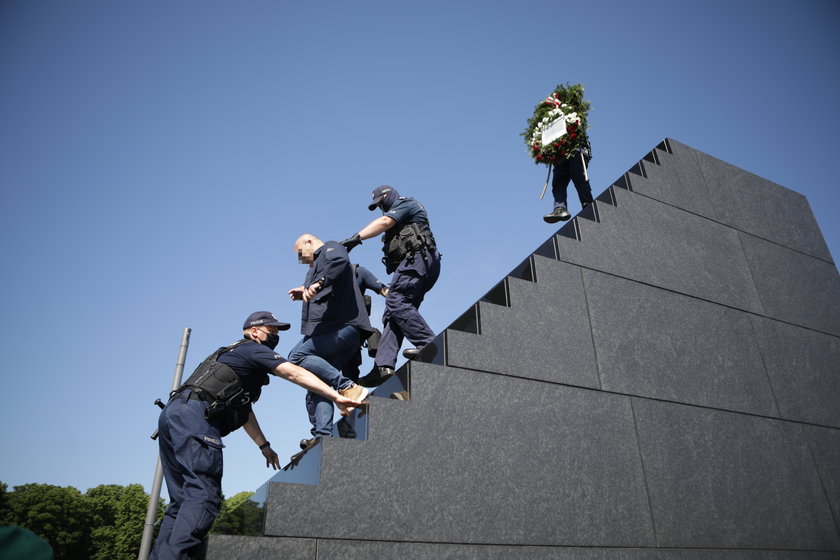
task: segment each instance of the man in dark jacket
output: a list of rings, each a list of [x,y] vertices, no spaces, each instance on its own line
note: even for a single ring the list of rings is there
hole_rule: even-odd
[[[314,235],[304,234],[296,241],[294,248],[300,262],[310,266],[304,284],[289,291],[290,299],[303,301],[301,320],[301,333],[305,336],[290,353],[289,361],[313,372],[327,384],[358,401],[364,400],[369,391],[359,386],[340,372],[346,364],[358,351],[360,344],[372,331],[364,305],[346,249],[339,243],[332,241],[323,242]],[[334,409],[330,400],[310,391],[306,398],[306,405],[312,427],[312,437],[327,437],[332,435]]]

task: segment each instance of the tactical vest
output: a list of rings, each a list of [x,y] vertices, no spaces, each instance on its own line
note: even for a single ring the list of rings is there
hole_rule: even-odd
[[[209,421],[218,421],[220,432],[223,437],[247,423],[251,408],[247,406],[251,401],[250,396],[243,388],[239,376],[227,365],[216,360],[223,354],[250,340],[241,340],[232,345],[220,348],[204,360],[178,390],[172,393],[177,394],[186,389],[190,389],[209,404],[205,412],[205,418]]]
[[[382,260],[388,274],[392,273],[405,258],[418,253],[425,256],[425,251],[436,251],[436,243],[428,224],[410,223],[399,229],[393,228],[387,230],[384,237],[383,256]]]

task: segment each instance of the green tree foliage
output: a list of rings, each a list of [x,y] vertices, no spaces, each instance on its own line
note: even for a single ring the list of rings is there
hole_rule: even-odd
[[[7,494],[9,507],[8,523],[22,526],[41,536],[52,546],[57,560],[84,558],[90,557],[90,546],[91,506],[80,491],[72,487],[65,488],[46,484],[26,484],[14,487],[13,492]]]
[[[91,531],[92,551],[91,560],[131,559],[136,558],[139,550],[149,498],[144,492],[142,486],[137,483],[128,486],[102,485],[87,491],[86,495],[92,507],[92,527]],[[163,514],[162,502],[159,506],[159,516]]]
[[[7,520],[9,518],[10,512],[8,501],[8,497],[7,486],[4,482],[0,482],[0,526],[10,524],[11,522]]]
[[[262,536],[263,509],[255,502],[250,499],[254,492],[241,492],[229,498],[224,500],[220,508],[219,514],[211,528],[211,533]]]
[[[73,487],[64,488],[45,484],[28,484],[14,487],[13,492],[8,492],[6,485],[0,482],[0,524],[19,525],[33,531],[49,542],[55,552],[56,560],[64,560],[81,558],[96,560],[134,560],[138,555],[149,497],[138,483],[126,486],[112,485],[101,485],[83,494]],[[162,517],[165,508],[163,500],[158,501],[158,520]]]

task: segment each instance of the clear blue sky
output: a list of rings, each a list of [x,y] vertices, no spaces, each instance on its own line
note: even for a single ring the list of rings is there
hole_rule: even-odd
[[[424,304],[425,315],[436,332],[444,328],[557,229],[541,220],[551,201],[538,199],[546,171],[530,162],[519,134],[535,104],[560,82],[584,83],[591,104],[592,186],[599,194],[664,137],[673,138],[806,195],[835,258],[840,255],[837,131],[840,127],[840,4],[834,1],[562,2],[511,1],[311,2],[189,0],[133,2],[0,0],[0,186],[2,190],[2,388],[0,480],[12,485],[34,482],[89,488],[103,483],[151,485],[156,449],[149,437],[159,413],[151,403],[169,390],[183,327],[193,328],[186,375],[213,349],[238,339],[243,319],[254,310],[269,309],[294,325],[277,347],[285,354],[299,338],[299,307],[285,292],[301,283],[307,269],[296,261],[291,244],[303,232],[341,241],[376,216],[366,209],[372,187],[386,182],[424,202],[444,257],[442,277]],[[285,459],[308,432],[301,389],[275,378],[255,408],[266,435]],[[271,475],[252,441],[241,431],[226,438],[224,493],[256,489]],[[353,251],[353,257],[385,280],[377,240]],[[382,300],[376,300],[373,317],[381,317]]]

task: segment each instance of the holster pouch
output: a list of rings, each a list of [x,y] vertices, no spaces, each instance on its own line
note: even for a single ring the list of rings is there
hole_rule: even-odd
[[[423,225],[416,223],[410,223],[391,235],[386,237],[383,249],[384,255],[382,260],[388,274],[392,273],[407,256],[418,253],[422,253],[426,250],[434,251],[436,247],[433,235],[427,225]]]
[[[367,347],[368,356],[372,358],[376,357],[377,352],[381,337],[381,333],[378,329],[374,328],[373,331],[367,339],[365,343]]]
[[[191,389],[198,393],[209,404],[205,412],[206,420],[219,422],[222,437],[246,423],[250,412],[250,397],[244,390],[238,375],[228,365],[215,361],[216,354],[200,364],[179,390]]]

